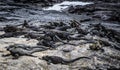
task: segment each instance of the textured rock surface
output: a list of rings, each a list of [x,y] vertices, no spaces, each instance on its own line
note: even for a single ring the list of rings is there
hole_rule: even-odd
[[[36,56],[38,57],[22,56],[18,59],[11,59],[13,58],[12,56],[6,57],[2,57],[3,54],[7,54],[10,52],[6,51],[5,47],[14,44],[23,44],[32,46],[36,46],[36,45],[38,42],[38,40],[32,39],[29,40],[23,36],[18,37],[4,38],[0,39],[0,70],[119,70],[120,68],[120,50],[116,49],[111,46],[102,46],[104,50],[104,52],[100,50],[96,51],[94,50],[90,50],[89,46],[93,43],[81,44],[77,46],[67,45],[62,45],[58,47],[55,49],[38,52],[31,54]],[[84,30],[89,28],[88,25],[91,24],[96,24],[100,23],[107,28],[115,30],[119,32],[120,30],[119,18],[113,21],[109,21],[112,19],[106,20],[104,20],[108,18],[103,16],[104,15],[108,15],[108,17],[111,16],[116,18],[120,16],[118,15],[114,15],[112,10],[117,8],[118,11],[119,9],[119,3],[115,5],[113,2],[112,7],[107,7],[101,6],[104,5],[106,3],[101,4],[100,6],[101,2],[97,4],[85,6],[84,7],[78,6],[77,11],[74,11],[74,9],[67,11],[65,9],[65,12],[47,11],[42,10],[42,8],[38,5],[31,5],[19,3],[11,3],[13,4],[0,2],[0,25],[4,27],[4,25],[10,24],[15,25],[23,23],[24,20],[28,20],[30,24],[34,26],[43,25],[49,22],[55,22],[55,21],[59,22],[61,21],[66,23],[67,25],[70,20],[75,20],[80,21],[82,29],[84,29]],[[72,59],[84,56],[92,58],[90,59],[81,59],[72,63],[67,65],[57,64],[47,64],[47,62],[43,60],[39,59],[40,58],[45,55],[58,56],[67,59]],[[94,39],[94,40],[103,38],[96,36],[92,36],[88,34],[84,36],[88,38],[89,39]],[[76,41],[69,41],[72,43],[77,43],[84,42],[84,40],[80,40]],[[0,35],[5,34],[1,30]],[[69,14],[70,11],[75,14]],[[111,0],[103,0],[106,1],[113,1]],[[108,5],[109,3],[106,5],[110,6],[112,5]],[[101,10],[96,10],[99,8]],[[70,51],[68,52],[63,52],[65,51]],[[120,1],[118,0],[113,0],[116,1]],[[100,17],[100,19],[98,18],[95,17]],[[94,8],[96,5],[96,9]],[[107,11],[106,12],[106,7],[107,9]],[[104,39],[107,40],[105,37]],[[35,1],[37,0],[33,0]],[[40,0],[42,1],[44,0]],[[83,0],[85,1],[87,0]]]

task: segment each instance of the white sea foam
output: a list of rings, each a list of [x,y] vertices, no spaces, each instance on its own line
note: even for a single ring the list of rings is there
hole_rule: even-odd
[[[67,8],[72,5],[73,6],[80,5],[85,6],[83,5],[93,4],[93,2],[85,2],[75,1],[69,2],[71,1],[64,1],[64,2],[56,4],[51,7],[43,8],[43,10],[52,10],[61,11]]]

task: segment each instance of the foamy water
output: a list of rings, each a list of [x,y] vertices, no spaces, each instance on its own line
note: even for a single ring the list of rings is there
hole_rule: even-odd
[[[69,7],[70,6],[82,5],[82,6],[90,4],[93,4],[93,2],[85,2],[75,1],[69,2],[71,1],[64,1],[64,2],[57,4],[53,5],[52,7],[44,8],[42,9],[45,10],[52,10],[61,11]]]

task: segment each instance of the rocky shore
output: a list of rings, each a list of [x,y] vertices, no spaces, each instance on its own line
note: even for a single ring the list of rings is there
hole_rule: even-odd
[[[5,0],[7,1],[0,0],[0,70],[120,70],[120,0],[77,0],[78,1],[71,0],[67,1],[67,4],[61,2],[65,1],[66,2],[65,0]],[[55,10],[57,9],[50,9],[46,10],[43,8],[47,8],[52,7],[57,4],[59,4],[59,7],[64,9]],[[81,4],[75,4],[73,3],[78,3],[80,1]],[[86,2],[90,4],[85,4]]]

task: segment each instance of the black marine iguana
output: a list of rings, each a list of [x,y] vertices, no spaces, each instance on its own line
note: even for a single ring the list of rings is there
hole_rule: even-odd
[[[24,47],[26,46],[22,47],[24,46],[19,46],[15,47],[15,45],[10,45],[12,46],[6,47],[7,51],[9,51],[11,53],[3,56],[7,56],[11,55],[15,58],[19,58],[21,56],[27,56],[38,57],[33,55],[31,54],[33,53],[46,50],[47,49],[39,47],[36,47],[32,48],[34,47],[30,48],[30,46],[28,49],[28,45],[25,49]]]
[[[52,41],[56,41],[57,40],[65,44],[75,45],[76,47],[76,44],[74,44],[62,41],[62,39],[64,40],[68,39],[66,40],[79,40],[84,38],[76,38],[69,36],[72,34],[61,32],[55,32],[49,31],[51,32],[45,31],[44,30],[45,35],[51,37]]]
[[[41,45],[51,48],[55,48],[57,46],[55,46],[53,41],[42,40],[42,42],[41,40],[38,44],[37,42],[37,45]]]
[[[42,60],[44,60],[48,62],[49,65],[49,63],[58,64],[68,64],[76,61],[83,58],[90,59],[89,57],[79,57],[75,59],[70,60],[64,59],[60,57],[56,56],[44,56],[43,55]]]
[[[8,38],[11,37],[15,37],[23,35],[27,33],[28,32],[9,32],[11,33],[7,33],[0,35],[0,38],[6,38],[4,37]]]
[[[22,28],[16,27],[19,25],[5,25],[7,26],[3,27],[3,29],[5,33],[14,32],[20,32],[24,29]]]

